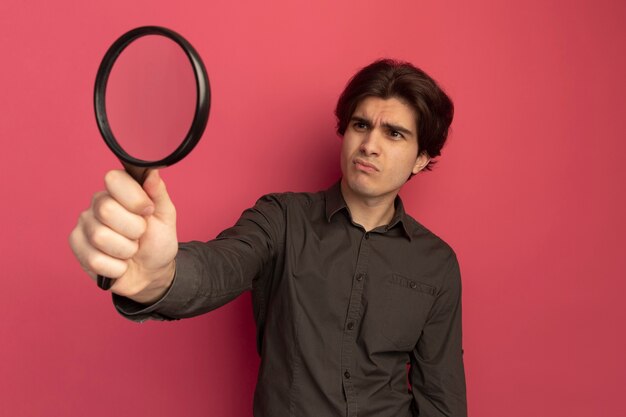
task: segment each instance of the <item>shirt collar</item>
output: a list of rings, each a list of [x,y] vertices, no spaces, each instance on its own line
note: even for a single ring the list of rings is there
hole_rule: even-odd
[[[334,215],[344,208],[349,216],[349,210],[341,192],[341,180],[339,180],[324,192],[325,196],[326,212],[326,218],[329,223]],[[415,226],[405,211],[401,198],[397,196],[394,203],[395,207],[395,213],[389,224],[383,229],[390,230],[399,224],[405,235],[411,241]]]

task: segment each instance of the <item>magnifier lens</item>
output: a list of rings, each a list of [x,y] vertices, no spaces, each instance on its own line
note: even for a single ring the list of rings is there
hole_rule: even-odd
[[[108,79],[105,102],[109,126],[118,143],[124,151],[134,158],[146,161],[156,161],[164,159],[175,151],[187,134],[193,121],[197,98],[196,83],[192,66],[183,49],[175,41],[160,35],[146,35],[135,40],[126,47],[117,58]]]

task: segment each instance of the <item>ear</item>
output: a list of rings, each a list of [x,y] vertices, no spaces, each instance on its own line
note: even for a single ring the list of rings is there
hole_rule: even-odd
[[[417,158],[414,166],[412,170],[412,174],[416,174],[419,172],[424,168],[425,168],[430,161],[431,159],[429,155],[425,152],[420,152],[420,153]]]

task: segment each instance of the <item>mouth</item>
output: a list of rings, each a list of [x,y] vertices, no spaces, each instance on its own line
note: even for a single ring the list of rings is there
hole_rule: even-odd
[[[357,169],[366,172],[375,172],[379,171],[378,167],[373,164],[366,161],[360,158],[357,158],[353,160],[353,164],[355,165]]]

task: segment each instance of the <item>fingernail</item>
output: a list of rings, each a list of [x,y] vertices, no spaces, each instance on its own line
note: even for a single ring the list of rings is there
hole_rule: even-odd
[[[146,216],[150,215],[154,213],[154,206],[150,205],[143,210],[142,214]]]

